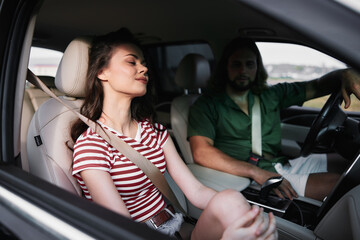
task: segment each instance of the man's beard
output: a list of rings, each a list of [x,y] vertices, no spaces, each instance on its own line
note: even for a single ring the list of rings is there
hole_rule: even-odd
[[[247,84],[240,83],[239,85],[236,81],[236,80],[233,81],[229,80],[228,83],[231,88],[236,91],[243,92],[241,91],[246,91],[250,89],[254,83],[253,81],[248,81]]]

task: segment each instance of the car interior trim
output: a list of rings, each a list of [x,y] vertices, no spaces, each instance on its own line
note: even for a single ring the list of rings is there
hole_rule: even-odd
[[[6,205],[18,214],[28,219],[31,219],[31,222],[35,223],[41,228],[46,229],[46,232],[50,233],[57,237],[61,236],[66,238],[73,239],[95,239],[90,236],[82,232],[63,221],[57,218],[45,211],[31,203],[16,195],[0,185],[0,202]]]

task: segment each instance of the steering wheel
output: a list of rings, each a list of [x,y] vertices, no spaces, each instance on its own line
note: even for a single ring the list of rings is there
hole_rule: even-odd
[[[332,93],[316,118],[313,123],[305,140],[300,153],[302,157],[303,156],[308,156],[316,145],[317,145],[323,141],[329,141],[329,138],[332,138],[331,134],[335,133],[339,130],[339,126],[343,124],[347,117],[346,113],[341,109],[341,104],[343,100],[341,90],[337,91]]]

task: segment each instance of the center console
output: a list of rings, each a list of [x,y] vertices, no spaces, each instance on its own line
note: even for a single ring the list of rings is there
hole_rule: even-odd
[[[319,210],[321,203],[317,201],[309,202],[300,197],[296,199],[291,200],[287,198],[283,199],[272,193],[268,193],[270,194],[265,198],[261,192],[261,186],[252,184],[249,187],[241,191],[244,196],[251,205],[257,205],[263,208],[265,212],[273,212],[274,215],[299,225],[304,226],[309,229],[314,229],[316,225],[317,214]]]

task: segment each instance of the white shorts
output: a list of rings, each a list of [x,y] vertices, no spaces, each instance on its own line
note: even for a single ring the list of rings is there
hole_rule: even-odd
[[[283,165],[280,163],[278,163],[274,166],[277,172],[289,181],[296,192],[299,196],[304,196],[305,190],[306,185],[309,174],[314,173],[327,172],[327,159],[326,154],[312,154],[307,157],[301,157],[289,160],[289,164]]]

